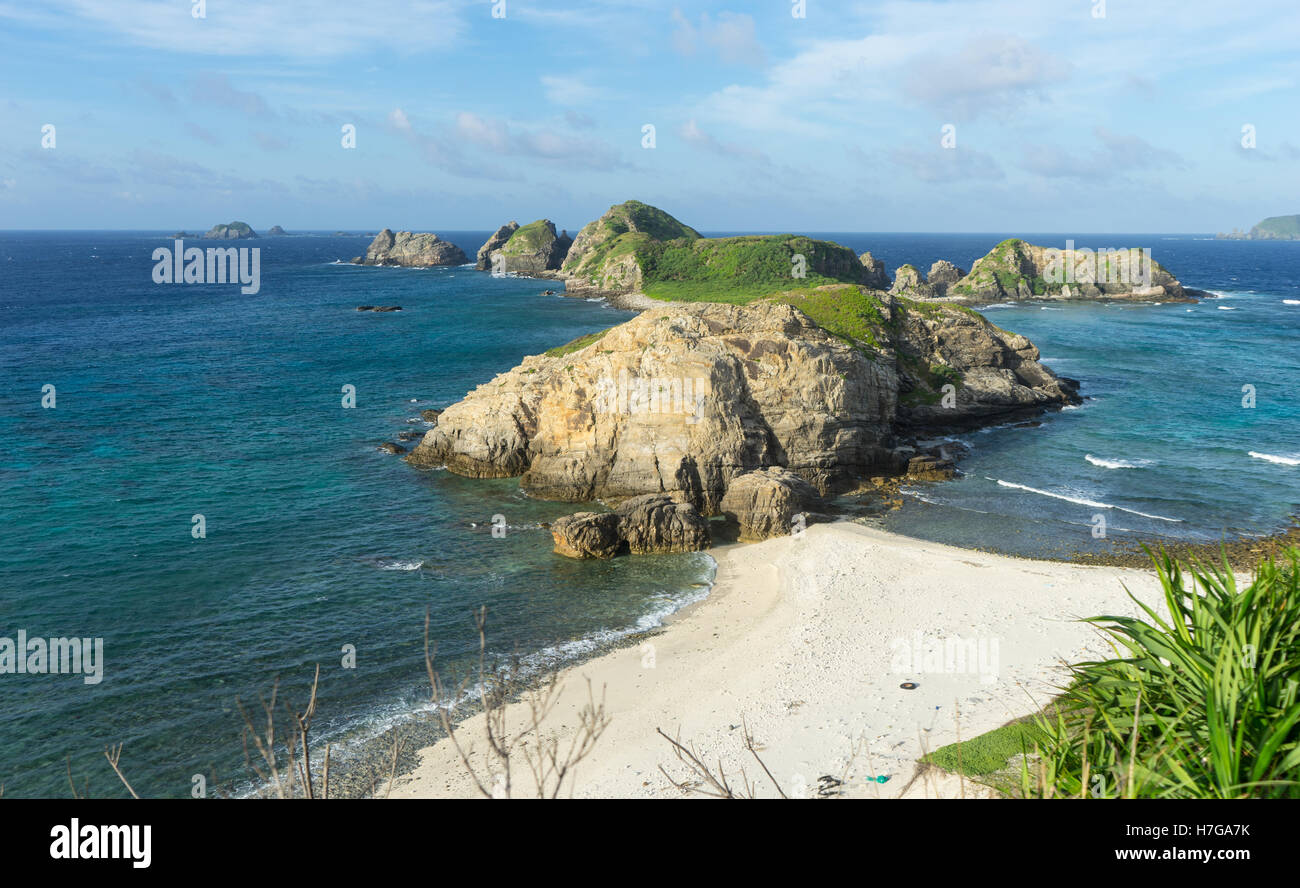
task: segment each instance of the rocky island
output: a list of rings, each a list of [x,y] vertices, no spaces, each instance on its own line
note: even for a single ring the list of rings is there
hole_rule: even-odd
[[[941,259],[924,274],[907,264],[891,280],[880,260],[834,243],[793,234],[707,238],[658,208],[628,200],[582,228],[570,244],[549,220],[501,226],[478,252],[478,265],[561,279],[573,295],[599,293],[643,312],[632,320],[525,359],[446,409],[407,458],[410,463],[479,478],[517,477],[529,496],[564,502],[603,502],[615,511],[578,513],[553,525],[557,552],[572,557],[607,557],[621,552],[682,551],[709,545],[711,516],[725,516],[745,541],[789,533],[796,515],[817,510],[825,499],[901,476],[938,481],[955,473],[948,454],[931,439],[938,434],[1016,420],[1079,403],[1078,383],[1048,370],[1030,340],[999,328],[969,306],[1008,300],[1116,300],[1178,302],[1208,295],[1185,287],[1144,250],[1058,250],[1009,238],[966,270]]]
[[[416,267],[454,266],[468,263],[468,258],[462,249],[432,233],[414,233],[407,231],[394,232],[390,229],[384,228],[374,239],[367,249],[366,256],[352,259],[353,264]]]
[[[228,224],[219,224],[214,226],[202,236],[206,239],[241,239],[258,238],[257,234],[250,226],[243,222],[236,221]]]
[[[584,231],[575,239],[564,265],[601,283],[643,286],[662,270],[625,245],[661,243],[652,232],[677,234],[671,249],[690,252],[693,273],[671,279],[682,300],[660,302],[631,321],[528,358],[447,408],[407,458],[410,463],[479,478],[517,477],[529,496],[573,503],[603,501],[616,511],[580,513],[553,526],[557,552],[575,557],[605,557],[619,552],[680,551],[709,545],[708,516],[726,515],[748,540],[789,532],[794,515],[876,477],[942,469],[942,460],[916,442],[937,432],[1007,421],[1080,402],[1076,383],[1044,368],[1032,342],[999,328],[969,308],[924,302],[873,289],[859,281],[875,280],[879,269],[838,245],[798,237],[702,239],[690,229],[661,227],[672,218],[644,205],[621,205]],[[708,267],[721,257],[741,288],[714,285]],[[789,256],[802,250],[811,273],[791,280]]]
[[[565,230],[558,235],[554,223],[547,219],[541,219],[522,227],[512,221],[498,229],[478,251],[476,267],[497,274],[518,274],[528,276],[545,276],[559,270],[569,251],[573,240]]]
[[[271,237],[282,236],[286,236],[287,232],[279,225],[274,225],[267,231],[266,236]]]

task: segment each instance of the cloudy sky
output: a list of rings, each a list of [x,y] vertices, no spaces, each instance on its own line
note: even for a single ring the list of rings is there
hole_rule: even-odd
[[[702,230],[1073,232],[1213,232],[1300,210],[1300,17],[1294,0],[909,0],[905,2],[594,0],[400,0],[385,2],[206,0],[198,18],[194,0],[0,0],[0,228],[201,228],[232,219],[296,229],[484,229],[545,216],[572,230],[627,197],[659,205]],[[342,147],[347,125],[355,127],[355,148]]]

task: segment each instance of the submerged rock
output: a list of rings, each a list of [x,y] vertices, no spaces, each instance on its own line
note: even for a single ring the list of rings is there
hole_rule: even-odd
[[[745,474],[733,479],[720,503],[720,511],[739,525],[741,541],[756,541],[790,534],[794,525],[794,516],[808,511],[821,503],[816,490],[797,474],[781,467],[770,467]]]
[[[384,442],[379,445],[378,449],[390,454],[399,454],[406,453],[406,448],[390,442]]]

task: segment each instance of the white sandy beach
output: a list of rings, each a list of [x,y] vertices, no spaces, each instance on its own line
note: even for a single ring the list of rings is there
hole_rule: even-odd
[[[850,797],[971,797],[979,794],[954,779],[914,778],[922,752],[990,730],[1045,703],[1064,674],[1059,664],[1110,654],[1104,636],[1076,618],[1104,614],[1139,614],[1124,587],[1151,604],[1161,597],[1153,572],[1023,560],[919,541],[847,523],[813,525],[801,536],[719,548],[717,583],[708,599],[685,610],[647,644],[617,650],[564,671],[559,705],[546,723],[547,730],[567,739],[587,698],[587,679],[604,692],[611,723],[562,795],[580,797],[682,797],[658,769],[662,765],[678,778],[688,775],[656,728],[694,744],[703,759],[737,775],[743,767],[763,797],[778,794],[743,745],[742,716],[760,745],[764,761],[789,795],[814,794],[820,775],[842,776],[855,745],[844,794]],[[416,772],[395,782],[391,797],[473,797],[478,794],[449,741],[422,750]],[[932,640],[950,637],[983,647],[984,662],[943,661]],[[482,716],[467,720],[457,732],[484,774]],[[515,772],[515,797],[533,792],[521,762]],[[523,726],[525,708],[513,703],[511,725]],[[886,784],[867,781],[876,775],[888,775]],[[905,680],[918,684],[914,691],[899,688]]]

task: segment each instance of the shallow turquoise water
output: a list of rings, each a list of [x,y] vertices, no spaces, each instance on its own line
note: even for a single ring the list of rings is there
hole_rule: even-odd
[[[317,739],[356,737],[402,717],[427,697],[421,643],[426,608],[444,665],[460,664],[476,642],[472,610],[487,605],[493,651],[540,660],[573,657],[700,592],[691,586],[712,573],[706,555],[580,563],[552,556],[550,534],[536,526],[575,507],[528,500],[513,481],[482,482],[416,469],[374,448],[402,429],[424,429],[418,410],[446,405],[520,358],[631,316],[598,304],[541,295],[544,282],[494,278],[463,268],[417,271],[328,264],[364,252],[365,238],[297,237],[262,239],[262,293],[245,297],[233,286],[153,285],[150,252],[165,239],[120,233],[0,234],[0,364],[7,382],[0,396],[0,635],[103,637],[106,678],[92,688],[72,676],[0,675],[0,777],[8,795],[66,795],[65,755],[96,796],[121,794],[100,753],[105,744],[125,742],[124,765],[141,794],[187,796],[195,772],[236,783],[246,777],[235,699],[254,700],[276,679],[301,703],[315,663],[323,665]],[[357,313],[356,304],[402,304],[401,313]],[[485,526],[498,513],[511,529],[499,540]],[[356,409],[341,408],[343,385],[356,386]],[[56,385],[57,407],[41,409],[41,390]],[[356,646],[356,669],[342,668],[343,645]],[[206,539],[190,535],[195,513],[206,519]],[[487,233],[459,236],[470,255]]]

